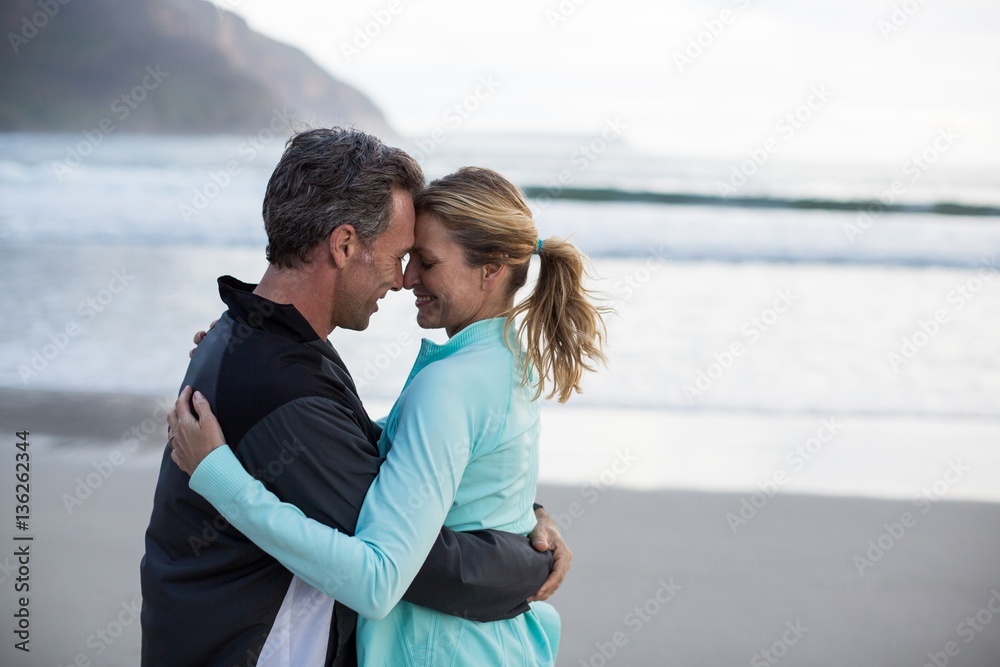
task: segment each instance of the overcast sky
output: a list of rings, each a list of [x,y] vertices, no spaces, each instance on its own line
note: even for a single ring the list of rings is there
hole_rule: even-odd
[[[954,166],[1000,165],[1000,3],[995,0],[714,0],[526,0],[484,1],[438,0],[335,2],[312,0],[216,0],[244,17],[254,29],[302,48],[331,73],[370,94],[400,132],[418,137],[440,124],[453,105],[478,92],[477,110],[462,121],[461,131],[569,132],[593,135],[610,118],[627,123],[626,141],[636,149],[671,155],[734,158],[775,138],[788,159],[853,161],[893,165],[932,145],[938,131],[949,127],[959,138],[946,157]]]

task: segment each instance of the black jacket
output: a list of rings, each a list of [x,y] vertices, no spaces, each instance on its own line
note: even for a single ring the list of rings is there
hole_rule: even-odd
[[[245,467],[281,499],[299,507],[307,516],[353,535],[363,499],[382,462],[376,447],[380,429],[368,418],[347,368],[328,341],[321,339],[293,306],[277,304],[252,294],[254,287],[227,276],[219,279],[220,296],[230,308],[197,348],[183,383],[201,391],[210,402],[229,443]],[[206,500],[188,488],[188,476],[171,461],[169,446],[164,451],[141,567],[142,595],[142,666],[255,666],[293,574],[230,526]],[[441,611],[478,620],[497,620],[515,616],[527,609],[525,599],[538,589],[551,570],[551,554],[538,554],[522,536],[492,531],[457,533],[444,529],[404,600]],[[328,665],[355,665],[355,612],[336,604],[328,647]]]

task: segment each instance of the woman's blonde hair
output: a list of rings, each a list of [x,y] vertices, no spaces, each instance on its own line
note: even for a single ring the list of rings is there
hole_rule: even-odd
[[[603,317],[611,308],[596,304],[594,296],[583,284],[588,262],[585,255],[566,240],[554,237],[542,240],[538,279],[531,294],[507,313],[507,330],[514,322],[514,318],[524,315],[516,333],[524,343],[527,359],[524,365],[522,383],[529,384],[532,367],[539,373],[536,398],[542,394],[547,382],[552,383],[548,398],[558,395],[559,402],[566,402],[574,391],[581,392],[580,384],[584,371],[596,371],[594,362],[606,360],[602,349],[607,335]],[[472,267],[498,263],[509,267],[511,276],[507,286],[511,303],[517,291],[526,284],[530,259],[535,252],[539,238],[530,210],[521,191],[498,173],[485,168],[465,167],[454,173],[434,181],[415,198],[416,214],[431,213],[441,221],[451,236],[463,249],[466,262]]]

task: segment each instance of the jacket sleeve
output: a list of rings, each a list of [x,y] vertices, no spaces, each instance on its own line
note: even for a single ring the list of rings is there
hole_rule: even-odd
[[[441,532],[423,566],[403,597],[406,602],[476,621],[493,621],[516,617],[530,608],[526,600],[542,586],[553,566],[552,552],[537,552],[526,537],[506,532],[489,530],[454,532],[446,528]]]
[[[475,407],[461,396],[444,396],[440,383],[420,387],[432,379],[417,377],[411,386],[415,396],[433,396],[433,408],[403,410],[392,447],[361,508],[355,539],[308,517],[294,504],[284,503],[246,472],[226,446],[207,456],[191,478],[191,487],[211,502],[234,526],[304,580],[370,619],[382,618],[396,605],[418,573],[439,534],[466,467],[477,427]],[[545,558],[528,558],[531,547],[523,537],[520,545],[505,538],[474,536],[460,541],[455,533],[441,536],[441,560],[432,565],[415,592],[417,598],[431,608],[472,618],[493,620],[516,615],[519,604],[539,587],[549,568]],[[482,594],[492,592],[497,598],[480,600],[473,589],[450,599],[467,581]],[[500,591],[498,585],[513,579],[527,579],[518,590]],[[532,577],[519,567],[530,561]],[[493,540],[504,547],[492,554]],[[516,553],[521,555],[508,563],[502,559]]]
[[[266,488],[310,517],[353,535],[364,498],[382,463],[382,459],[351,411],[345,406],[330,398],[306,397],[287,403],[256,424],[241,440],[234,453],[249,473],[264,483]]]

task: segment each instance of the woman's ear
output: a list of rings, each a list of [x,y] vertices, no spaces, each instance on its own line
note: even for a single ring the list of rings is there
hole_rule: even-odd
[[[501,283],[502,278],[507,274],[507,265],[495,262],[485,264],[481,267],[482,273],[482,286],[484,290],[491,290]]]
[[[347,224],[342,224],[335,228],[329,237],[329,249],[332,261],[337,268],[343,268],[348,260],[360,249],[359,239],[353,225]]]

